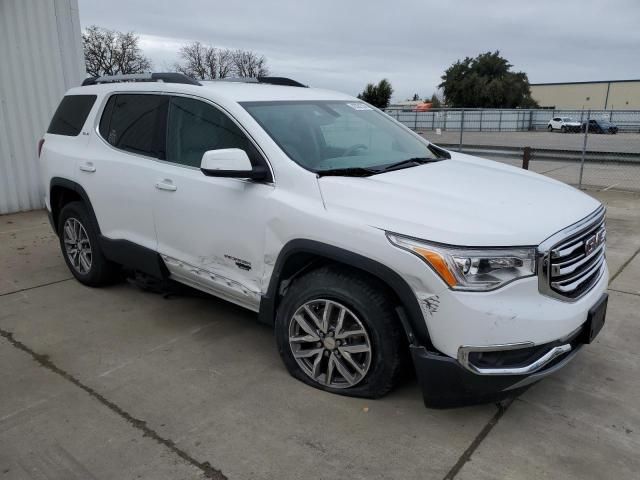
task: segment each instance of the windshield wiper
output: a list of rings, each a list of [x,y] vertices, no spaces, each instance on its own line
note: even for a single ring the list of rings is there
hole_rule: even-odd
[[[315,171],[319,177],[326,176],[340,176],[361,177],[365,177],[373,175],[381,172],[383,170],[367,168],[359,167],[349,167],[345,168],[338,168],[323,170]]]
[[[430,163],[437,162],[442,159],[437,158],[415,157],[387,165],[381,171],[387,172],[404,168]]]

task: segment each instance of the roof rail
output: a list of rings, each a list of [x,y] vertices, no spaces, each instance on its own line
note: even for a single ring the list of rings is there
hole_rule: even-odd
[[[130,82],[153,82],[176,83],[184,84],[201,85],[198,81],[181,73],[175,72],[161,72],[159,73],[125,74],[111,75],[86,78],[82,83],[83,86],[107,83]]]
[[[206,81],[221,82],[244,83],[258,83],[258,79],[254,77],[227,77],[223,78],[218,78],[210,80]]]
[[[260,83],[287,86],[301,87],[308,88],[308,86],[289,78],[283,77],[229,77],[225,78],[214,79],[211,81],[222,82],[253,83]]]
[[[291,86],[308,88],[308,86],[301,83],[295,80],[285,77],[275,77],[264,76],[256,78],[259,83],[273,84],[274,85]]]

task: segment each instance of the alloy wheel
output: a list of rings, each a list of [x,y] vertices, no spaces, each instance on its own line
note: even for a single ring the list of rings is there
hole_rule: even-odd
[[[338,302],[326,299],[316,299],[305,303],[297,309],[289,323],[289,344],[294,358],[305,374],[319,384],[333,388],[348,388],[354,386],[364,379],[370,369],[372,356],[372,346],[367,332],[363,324],[353,312]]]
[[[72,266],[79,274],[84,275],[88,274],[91,269],[92,263],[92,249],[88,235],[84,227],[78,219],[74,218],[68,218],[65,222],[63,228],[63,238],[66,254],[69,261]]]

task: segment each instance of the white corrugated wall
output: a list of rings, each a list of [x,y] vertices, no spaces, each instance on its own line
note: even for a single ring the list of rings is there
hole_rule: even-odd
[[[43,192],[38,170],[37,143],[44,133],[52,115],[66,89],[80,84],[85,75],[77,0],[0,0],[0,214],[41,208]]]

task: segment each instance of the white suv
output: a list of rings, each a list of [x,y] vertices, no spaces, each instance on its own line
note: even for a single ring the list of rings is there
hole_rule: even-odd
[[[548,123],[547,128],[549,132],[555,130],[559,130],[563,133],[572,132],[580,132],[581,128],[581,123],[574,119],[569,117],[553,117]]]
[[[292,376],[329,392],[374,398],[388,393],[412,360],[428,406],[445,406],[490,400],[513,392],[563,367],[583,344],[591,342],[604,323],[608,274],[605,258],[604,208],[598,201],[560,182],[503,164],[443,150],[364,102],[340,93],[309,88],[285,78],[267,78],[243,82],[221,81],[199,83],[178,74],[155,74],[130,78],[101,78],[69,91],[62,101],[39,148],[47,207],[70,271],[81,282],[94,287],[113,281],[121,267],[163,279],[172,279],[258,312],[260,321],[273,325],[281,357]]]

